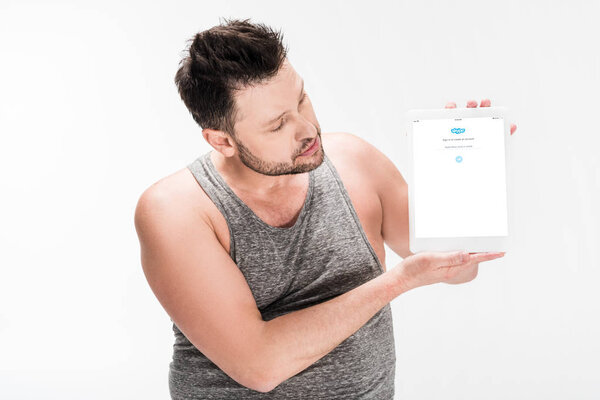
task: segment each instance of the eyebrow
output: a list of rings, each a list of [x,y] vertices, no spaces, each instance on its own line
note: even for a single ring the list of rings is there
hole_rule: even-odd
[[[280,114],[280,115],[272,119],[264,125],[265,127],[269,126],[280,119],[281,117],[285,115],[288,111],[284,111],[284,112]],[[302,99],[304,90],[304,79],[302,79],[302,85],[300,93],[298,100],[298,102]]]

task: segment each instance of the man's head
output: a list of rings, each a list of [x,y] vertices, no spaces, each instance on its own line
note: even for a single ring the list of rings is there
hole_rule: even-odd
[[[242,163],[256,172],[267,175],[297,174],[310,171],[322,163],[324,156],[320,135],[320,128],[309,98],[303,90],[304,83],[287,59],[287,50],[282,42],[282,35],[261,24],[253,24],[245,20],[232,20],[199,33],[192,38],[189,53],[181,62],[175,80],[180,95],[195,121],[203,128],[203,135],[212,146],[226,157],[238,157]],[[318,140],[318,150],[308,157],[301,155],[314,141]]]

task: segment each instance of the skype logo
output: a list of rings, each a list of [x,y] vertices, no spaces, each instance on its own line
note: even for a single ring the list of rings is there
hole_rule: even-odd
[[[452,131],[451,132],[455,134],[460,134],[465,132],[465,128],[454,128],[450,130]]]

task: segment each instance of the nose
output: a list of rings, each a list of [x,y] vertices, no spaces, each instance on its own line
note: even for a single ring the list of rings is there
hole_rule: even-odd
[[[296,139],[301,142],[304,142],[304,146],[307,148],[312,142],[316,138],[318,131],[318,129],[313,122],[300,114],[299,118],[300,124],[297,129],[296,135]]]

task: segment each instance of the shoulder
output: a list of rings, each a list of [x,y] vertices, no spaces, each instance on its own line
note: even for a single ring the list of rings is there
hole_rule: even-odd
[[[384,188],[389,177],[399,173],[394,163],[381,151],[362,137],[348,132],[332,132],[322,134],[323,147],[325,152],[332,163],[340,173],[345,172],[355,175],[360,175],[365,177],[378,193]]]
[[[355,134],[347,132],[332,132],[322,134],[323,146],[324,149],[330,159],[334,158],[340,160],[351,161],[361,166],[366,166],[374,162],[379,163],[384,162],[387,157],[378,149],[373,145],[363,138]]]
[[[370,151],[375,148],[375,147],[359,136],[348,132],[328,132],[322,134],[323,145],[325,152],[334,156],[340,155],[341,156],[359,156],[363,155],[365,151]]]
[[[176,229],[194,225],[189,222],[205,222],[207,226],[212,226],[209,216],[211,203],[208,197],[198,184],[194,185],[194,177],[187,168],[183,168],[152,184],[143,191],[137,202],[134,216],[136,229],[140,230],[145,228],[146,230],[166,228]]]

